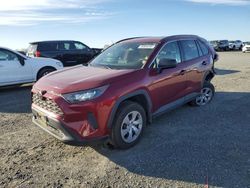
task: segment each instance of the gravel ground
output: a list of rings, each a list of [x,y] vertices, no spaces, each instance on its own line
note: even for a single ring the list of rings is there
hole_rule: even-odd
[[[210,187],[250,187],[250,54],[243,54],[239,52],[220,53],[220,61],[216,63],[217,75],[213,80],[217,93],[211,104],[200,108],[189,107],[188,105],[181,107],[154,120],[153,124],[148,126],[140,143],[136,146],[128,150],[113,150],[100,144],[93,146],[78,147],[70,146],[61,143],[31,123],[30,96],[30,86],[8,89],[1,89],[0,94],[0,187],[123,187],[204,187],[208,183]]]

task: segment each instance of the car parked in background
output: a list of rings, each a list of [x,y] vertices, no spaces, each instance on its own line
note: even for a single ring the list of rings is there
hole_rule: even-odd
[[[96,55],[100,54],[103,50],[102,48],[92,48],[92,49]]]
[[[242,48],[242,52],[245,53],[246,52],[250,52],[250,42],[244,42],[244,44]]]
[[[61,61],[65,67],[72,66],[80,64],[86,64],[101,51],[97,51],[97,49],[92,49],[86,45],[78,41],[41,41],[39,42],[34,42],[30,43],[30,46],[28,47],[27,56],[34,57],[44,57],[57,59]]]
[[[43,76],[48,74],[53,71],[58,70],[63,68],[63,64],[58,60],[51,59],[45,58],[31,58],[24,55],[20,53],[6,48],[0,47],[0,86],[14,85],[19,84],[28,83],[36,81],[42,77]]]
[[[219,46],[218,41],[214,40],[216,41],[209,41],[210,46],[214,48],[215,51],[219,51]]]
[[[220,51],[228,51],[230,50],[229,45],[229,41],[227,40],[214,40],[216,41],[211,41],[209,42],[212,47],[215,49],[213,50]]]
[[[229,41],[227,40],[218,40],[218,50],[221,51],[229,51],[230,47],[229,49]]]
[[[243,42],[239,40],[235,40],[237,41],[229,41],[229,49],[232,50],[242,50],[243,44]]]
[[[218,60],[218,56],[205,39],[191,35],[182,35],[180,36],[131,38],[120,41],[105,50],[98,56],[87,66],[80,65],[53,73],[44,77],[33,86],[32,93],[32,102],[33,122],[44,130],[63,142],[74,144],[82,144],[94,140],[108,137],[112,145],[119,148],[128,148],[137,143],[140,138],[147,123],[152,121],[152,118],[158,116],[167,111],[187,103],[197,106],[202,106],[208,104],[212,99],[214,95],[214,87],[210,81],[214,76],[214,62]]]

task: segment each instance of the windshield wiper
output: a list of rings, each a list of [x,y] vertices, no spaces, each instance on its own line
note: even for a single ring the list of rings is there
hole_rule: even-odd
[[[101,67],[107,69],[113,69],[107,65],[100,64],[96,65],[88,64],[88,66],[97,67]]]

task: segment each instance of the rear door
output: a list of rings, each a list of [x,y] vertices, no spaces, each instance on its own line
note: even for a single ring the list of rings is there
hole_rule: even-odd
[[[200,92],[205,72],[210,64],[211,66],[210,62],[209,55],[203,55],[202,49],[204,46],[200,47],[198,41],[191,39],[189,40],[184,40],[180,41],[183,56],[183,60],[184,62],[187,66],[186,72],[187,80],[187,89],[188,93],[196,93]],[[205,46],[204,52],[204,53],[208,53],[208,50]]]
[[[19,60],[18,55],[8,50],[2,49],[0,49],[0,85],[9,85],[19,83],[23,83],[32,81],[32,71],[30,66],[26,64],[22,65]]]

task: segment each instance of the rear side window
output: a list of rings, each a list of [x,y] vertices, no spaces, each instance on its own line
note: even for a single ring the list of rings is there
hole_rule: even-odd
[[[193,40],[184,40],[179,42],[181,42],[181,44],[183,51],[184,61],[186,61],[194,59],[199,57],[199,54],[197,46],[195,41]]]
[[[207,55],[209,52],[209,51],[206,45],[200,41],[198,39],[198,43],[201,49],[203,55]]]
[[[75,50],[76,48],[73,44],[73,43],[69,41],[70,42],[60,42],[59,45],[59,50],[61,50],[65,51],[66,49],[66,51],[71,50]]]
[[[38,46],[38,51],[57,51],[58,50],[57,43],[55,42],[52,42],[48,43],[39,43]]]

